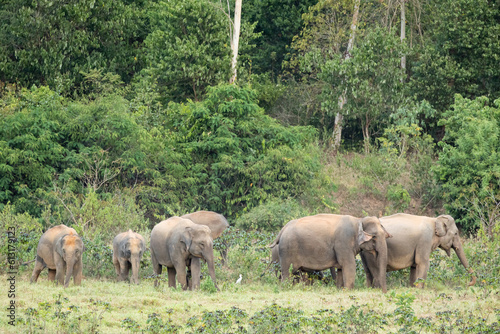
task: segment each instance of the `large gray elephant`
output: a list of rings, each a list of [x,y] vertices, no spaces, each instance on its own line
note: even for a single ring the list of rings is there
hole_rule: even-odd
[[[139,284],[139,271],[141,259],[145,250],[145,241],[141,234],[128,230],[129,231],[118,234],[113,240],[113,262],[117,276],[117,281],[123,281],[128,279],[130,269],[132,269],[132,274],[130,278],[130,283]]]
[[[337,268],[337,287],[353,288],[356,274],[356,265],[355,256],[362,249],[373,252],[376,256],[378,265],[384,269],[387,264],[387,249],[386,238],[390,237],[382,227],[377,217],[359,218],[348,216],[329,214],[320,214],[313,216],[304,217],[288,223],[280,232],[270,247],[278,246],[283,281],[288,279],[290,266],[292,266],[292,274],[301,271],[320,271],[328,269]],[[385,273],[379,278],[382,289],[386,293]]]
[[[416,281],[420,279],[426,279],[430,261],[430,254],[438,247],[442,249],[450,256],[450,249],[454,249],[463,266],[467,269],[472,276],[471,285],[475,284],[475,278],[466,258],[454,219],[448,215],[442,215],[438,217],[428,217],[400,213],[380,218],[380,221],[384,227],[393,237],[387,240],[388,256],[387,267],[387,271],[394,271],[404,269],[410,267],[410,286],[414,286]],[[362,250],[361,255],[366,274],[368,286],[378,286],[380,284],[376,277],[380,276],[379,270],[381,267],[376,265],[373,254]],[[416,286],[423,289],[424,283],[419,281]]]
[[[82,278],[82,256],[84,248],[82,240],[74,229],[61,224],[47,230],[41,237],[38,244],[35,265],[31,278],[31,283],[36,282],[42,270],[47,267],[49,272],[48,275],[49,280],[53,281],[55,279],[57,283],[64,284],[64,287],[67,287],[72,276],[74,276],[74,285],[80,285]]]
[[[207,263],[209,274],[213,281],[216,288],[218,289],[216,282],[213,252],[213,241],[210,235],[211,231],[207,226],[195,224],[191,220],[179,217],[172,217],[155,225],[151,233],[150,245],[153,268],[156,275],[162,274],[162,266],[166,266],[168,271],[168,281],[170,287],[176,287],[176,277],[184,290],[188,288],[186,273],[186,267],[190,266],[192,277],[191,289],[195,289],[200,286],[201,260],[202,257]],[[157,279],[154,286],[158,285]]]
[[[212,239],[215,239],[219,237],[229,225],[226,219],[223,215],[210,211],[203,211],[203,210],[181,216],[181,218],[189,219],[195,223],[200,225],[204,225],[209,227],[211,232]]]

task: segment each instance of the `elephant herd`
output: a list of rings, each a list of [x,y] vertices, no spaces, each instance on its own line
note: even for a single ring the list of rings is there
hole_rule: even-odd
[[[399,213],[391,216],[357,218],[349,215],[320,214],[293,220],[285,225],[271,244],[272,262],[281,264],[281,280],[289,280],[290,273],[302,276],[308,273],[330,269],[338,287],[353,288],[356,274],[356,254],[360,255],[366,275],[367,287],[381,288],[386,293],[386,272],[410,268],[410,286],[422,287],[429,268],[430,253],[439,247],[449,255],[452,247],[462,264],[473,277],[468,285],[473,285],[476,280],[466,258],[454,219],[447,214],[435,218]],[[162,272],[162,266],[167,268],[169,286],[176,287],[176,279],[184,289],[197,289],[200,285],[201,259],[206,261],[209,274],[217,290],[213,250],[213,240],[221,235],[229,225],[222,215],[209,211],[199,211],[179,217],[172,217],[155,225],[151,232],[150,248],[154,274],[158,277]],[[67,287],[72,275],[76,286],[81,284],[83,243],[75,230],[64,225],[60,225],[47,230],[40,238],[31,282],[35,282],[43,268],[48,267],[49,278]],[[145,240],[141,235],[130,230],[119,234],[113,239],[113,261],[118,281],[127,280],[131,268],[130,282],[139,284],[138,273],[142,256],[145,250]],[[158,279],[153,285],[158,286]]]

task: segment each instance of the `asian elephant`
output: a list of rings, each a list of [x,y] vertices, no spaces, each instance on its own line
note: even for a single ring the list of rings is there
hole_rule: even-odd
[[[472,279],[469,285],[475,284],[475,278],[466,258],[454,219],[448,215],[442,215],[436,218],[399,213],[394,215],[379,218],[384,228],[394,237],[387,240],[388,256],[387,267],[387,271],[394,271],[404,269],[410,267],[410,286],[414,286],[415,282],[419,279],[426,280],[430,259],[430,253],[438,247],[442,249],[450,256],[450,249],[454,249],[463,266],[467,269],[472,276]],[[379,270],[381,267],[375,265],[374,258],[369,252],[362,251],[361,256],[366,274],[368,286],[377,286],[380,284],[375,277],[380,276]],[[425,283],[419,281],[416,287],[423,288]]]
[[[145,250],[145,239],[139,234],[129,229],[128,231],[118,234],[113,241],[113,262],[116,272],[118,281],[123,281],[128,279],[130,269],[132,269],[132,274],[130,278],[130,283],[140,284],[138,275],[140,266],[141,259]]]
[[[205,225],[210,228],[211,234],[212,239],[215,239],[219,237],[229,225],[226,219],[223,215],[210,211],[198,211],[193,213],[192,213],[181,216],[181,218],[189,219],[195,223],[201,225]]]
[[[74,285],[80,285],[82,278],[82,255],[84,248],[82,240],[74,229],[62,224],[51,228],[44,233],[41,237],[38,244],[35,265],[30,282],[36,282],[42,270],[47,267],[49,272],[48,276],[51,281],[55,279],[57,283],[64,284],[64,287],[68,287],[71,276],[74,276]]]
[[[185,291],[188,287],[186,273],[186,267],[190,266],[192,277],[192,283],[191,288],[195,289],[200,286],[201,260],[202,257],[207,263],[209,274],[213,281],[216,288],[218,289],[216,282],[213,252],[213,241],[210,235],[211,231],[207,226],[195,224],[191,220],[179,217],[172,217],[155,225],[151,233],[150,245],[153,268],[156,275],[160,275],[162,271],[162,266],[166,266],[168,271],[168,281],[170,287],[176,287],[176,277]],[[158,285],[157,279],[154,286]]]
[[[271,261],[268,268],[273,266],[276,277],[281,278],[279,266],[280,261],[279,254],[279,247],[277,243],[273,243],[268,247],[271,247]],[[317,270],[309,271],[302,269],[298,273],[300,277],[301,281],[308,283],[312,283],[314,277],[319,277],[319,279],[323,279],[323,275],[322,271],[315,271]],[[335,268],[330,268],[333,280],[337,279],[336,278]],[[292,224],[297,220],[292,220],[285,225],[282,230],[287,226]],[[305,276],[307,272],[307,277]]]
[[[356,264],[355,257],[362,249],[373,252],[380,267],[385,268],[387,264],[387,249],[386,238],[391,236],[385,231],[377,218],[373,217],[358,218],[346,215],[318,214],[319,215],[305,217],[289,222],[280,232],[275,240],[270,246],[278,245],[283,282],[288,279],[290,264],[294,273],[301,271],[312,271],[338,268],[338,274],[336,278],[337,287],[353,288],[356,274]],[[382,289],[386,293],[385,272],[379,277]]]

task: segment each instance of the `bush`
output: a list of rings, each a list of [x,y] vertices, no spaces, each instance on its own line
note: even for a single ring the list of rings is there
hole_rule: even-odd
[[[0,240],[0,273],[9,271],[14,272],[23,270],[27,267],[21,265],[35,259],[39,238],[42,233],[42,225],[39,220],[26,213],[21,214],[15,213],[15,207],[7,203],[0,212],[0,229],[2,232]]]
[[[439,155],[439,164],[434,168],[435,176],[442,188],[441,196],[446,202],[445,207],[461,226],[469,231],[476,230],[479,226],[478,222],[486,226],[485,231],[490,235],[500,218],[500,99],[493,102],[497,107],[490,106],[487,97],[480,97],[473,100],[466,99],[456,94],[454,105],[444,114],[444,118],[440,121],[440,125],[446,126],[446,132],[443,141],[438,144],[443,148]]]
[[[271,232],[278,232],[285,224],[291,220],[311,215],[317,213],[317,212],[312,213],[305,208],[297,201],[293,199],[288,199],[284,200],[278,199],[272,199],[252,209],[238,217],[234,222],[235,227],[248,231],[251,230],[257,230]]]

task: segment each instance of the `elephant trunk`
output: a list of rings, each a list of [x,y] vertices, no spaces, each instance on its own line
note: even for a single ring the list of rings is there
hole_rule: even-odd
[[[386,239],[383,237],[379,237],[376,242],[377,256],[378,277],[377,278],[379,282],[383,292],[385,293],[387,292],[386,281],[386,276],[387,264],[388,260],[387,257],[388,255]]]
[[[69,286],[69,284],[70,280],[73,275],[73,272],[76,260],[75,258],[71,258],[66,264],[66,276],[64,286],[65,288]]]
[[[140,284],[139,283],[139,279],[138,274],[140,266],[140,259],[139,254],[132,254],[130,260],[132,272],[132,275],[130,279],[130,283]]]
[[[215,287],[216,287],[217,291],[220,291],[218,287],[216,282],[215,269],[213,253],[213,249],[212,248],[206,252],[203,253],[203,257],[205,260],[207,264],[209,274],[213,282]]]
[[[452,246],[456,253],[464,268],[468,270],[469,274],[471,274],[471,281],[469,282],[469,286],[475,285],[476,279],[472,269],[469,266],[468,261],[465,255],[461,242],[458,240],[459,241],[453,243],[453,246]]]

